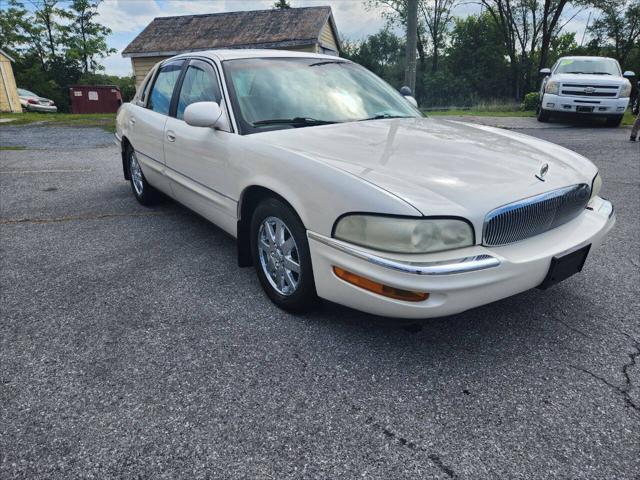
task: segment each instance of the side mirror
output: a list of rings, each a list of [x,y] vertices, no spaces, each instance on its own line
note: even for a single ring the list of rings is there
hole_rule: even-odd
[[[544,68],[540,69],[539,73],[543,75],[549,75],[551,74],[551,70],[548,68]]]
[[[416,99],[412,96],[412,92],[410,88],[408,86],[404,86],[399,90],[401,94],[402,95],[403,95],[407,101],[415,107],[417,108],[418,106]]]
[[[635,73],[632,71],[626,71],[623,73],[623,77],[628,78],[635,77]]]
[[[219,105],[215,102],[197,102],[189,105],[185,108],[184,115],[185,122],[189,125],[197,127],[206,127],[216,129],[227,129],[227,122]]]

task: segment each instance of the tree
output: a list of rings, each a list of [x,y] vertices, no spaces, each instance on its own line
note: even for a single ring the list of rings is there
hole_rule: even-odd
[[[381,8],[383,17],[387,20],[387,27],[401,25],[406,31],[407,23],[407,0],[366,0],[365,4],[372,9],[377,9]],[[417,28],[417,46],[419,62],[418,65],[418,73],[417,77],[421,78],[424,74],[426,67],[426,41],[424,37],[425,28],[420,17]],[[416,89],[416,93],[419,93],[419,83],[417,83]]]
[[[275,9],[290,9],[291,7],[287,0],[276,0],[274,3],[272,8]]]
[[[452,76],[461,80],[465,86],[464,90],[470,97],[468,103],[484,99],[504,98],[510,96],[509,71],[509,65],[506,59],[507,55],[500,30],[489,14],[485,12],[484,14],[455,19],[451,37],[451,43],[446,50],[447,67]]]
[[[420,3],[420,10],[428,33],[431,41],[432,61],[431,70],[434,74],[438,69],[438,63],[440,55],[446,40],[446,35],[452,20],[452,11],[458,0],[422,0]]]
[[[9,0],[5,8],[0,11],[0,46],[9,53],[17,56],[21,49],[29,40],[29,36],[27,32],[28,25],[25,19],[28,13],[26,9],[16,0]]]
[[[595,0],[594,5],[601,11],[601,15],[595,20],[589,30],[593,34],[598,45],[602,48],[611,48],[615,57],[621,64],[625,63],[632,49],[637,48],[640,40],[640,0],[633,0],[627,3],[622,0]]]
[[[343,51],[343,56],[360,64],[398,88],[402,86],[404,75],[404,59],[405,43],[397,36],[391,32],[388,28],[385,28],[377,33],[368,37],[365,41],[357,44],[349,43],[345,43]]]
[[[94,1],[86,0],[72,0],[70,7],[70,13],[72,16],[72,23],[65,27],[68,34],[68,44],[69,48],[67,54],[70,58],[78,60],[81,62],[83,72],[85,73],[99,69],[99,65],[96,61],[96,57],[102,58],[117,51],[107,46],[106,37],[111,33],[110,29],[98,23],[94,19],[98,14],[97,9],[101,0]]]
[[[520,101],[522,94],[530,90],[532,86],[533,61],[536,51],[540,45],[540,52],[539,65],[543,65],[547,61],[548,49],[554,37],[558,35],[564,26],[559,23],[563,11],[568,0],[544,0],[541,4],[540,0],[480,0],[481,4],[486,8],[500,30],[506,51],[510,61],[512,95],[516,101]]]

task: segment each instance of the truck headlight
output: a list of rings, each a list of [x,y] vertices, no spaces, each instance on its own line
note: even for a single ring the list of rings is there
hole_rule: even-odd
[[[590,200],[599,195],[602,185],[602,179],[599,173],[597,173],[593,180],[592,184]]]
[[[545,88],[545,93],[553,94],[557,95],[559,92],[559,84],[556,80],[551,80],[546,83]]]
[[[622,87],[620,93],[620,97],[622,98],[626,98],[630,97],[632,89],[631,83],[627,80],[625,80],[625,82]]]
[[[474,245],[473,227],[465,221],[458,219],[440,218],[436,219],[422,218],[407,218],[358,214],[343,216],[337,223],[334,230],[334,237],[347,242],[378,250],[399,253],[427,253],[455,249]]]

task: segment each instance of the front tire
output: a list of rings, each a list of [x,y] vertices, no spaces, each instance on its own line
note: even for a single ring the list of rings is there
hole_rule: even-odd
[[[150,206],[156,203],[159,196],[157,190],[148,183],[143,173],[139,163],[134,149],[129,145],[126,152],[127,166],[129,173],[131,187],[132,191],[138,202],[145,206]]]
[[[617,127],[621,124],[623,117],[622,115],[617,115],[619,116],[615,116],[607,117],[606,121],[606,125],[609,127]]]
[[[541,103],[538,107],[537,114],[537,120],[540,122],[546,122],[549,120],[551,115],[549,111],[543,109]]]
[[[253,261],[260,282],[267,295],[276,305],[285,310],[293,312],[300,312],[308,310],[314,306],[317,301],[310,254],[305,228],[293,209],[280,200],[269,198],[260,203],[254,212],[251,221],[251,248]]]

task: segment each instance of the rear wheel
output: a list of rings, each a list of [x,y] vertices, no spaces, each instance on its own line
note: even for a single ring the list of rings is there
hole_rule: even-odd
[[[261,285],[271,300],[281,308],[290,311],[299,312],[307,310],[314,306],[317,300],[309,249],[305,227],[291,208],[280,200],[270,198],[262,202],[254,211],[251,222],[251,247],[253,260]]]
[[[617,116],[613,116],[607,117],[606,121],[606,125],[610,127],[618,127],[621,123],[623,118],[622,114]]]
[[[129,172],[131,187],[135,197],[142,205],[149,206],[157,202],[158,198],[158,191],[148,183],[139,164],[135,150],[130,146],[128,145],[126,155]]]

